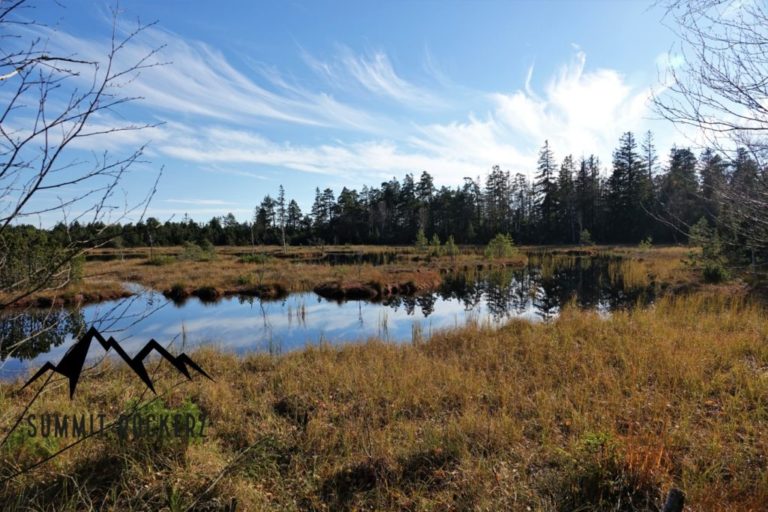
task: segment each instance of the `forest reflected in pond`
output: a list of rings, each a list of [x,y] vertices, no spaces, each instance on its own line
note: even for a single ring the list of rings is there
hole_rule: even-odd
[[[265,301],[250,297],[230,297],[211,303],[204,303],[195,298],[176,304],[156,292],[144,291],[130,298],[90,305],[77,310],[27,311],[0,318],[0,357],[3,362],[0,377],[12,377],[48,360],[58,360],[66,350],[73,335],[92,325],[115,336],[130,352],[133,343],[136,350],[152,337],[164,344],[174,341],[189,346],[209,344],[240,353],[255,351],[282,352],[321,342],[336,343],[354,342],[374,337],[405,343],[417,336],[428,336],[433,330],[462,326],[469,320],[497,325],[512,317],[540,321],[555,318],[563,306],[569,303],[607,313],[616,309],[648,304],[655,298],[655,283],[629,276],[628,261],[615,257],[573,256],[530,254],[527,266],[516,268],[473,269],[445,274],[441,287],[436,292],[410,297],[393,297],[383,302],[348,301],[339,303],[322,298],[310,292],[292,294],[278,301]],[[32,333],[41,331],[41,335],[20,343]]]

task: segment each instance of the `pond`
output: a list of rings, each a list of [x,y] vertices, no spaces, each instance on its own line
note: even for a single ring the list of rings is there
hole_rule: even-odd
[[[263,301],[257,298],[229,297],[213,303],[204,303],[195,298],[176,304],[158,293],[140,289],[134,297],[91,305],[76,310],[34,311],[0,317],[0,379],[13,378],[49,361],[56,363],[71,345],[72,333],[81,332],[84,327],[94,325],[103,333],[113,335],[131,355],[152,338],[177,350],[208,344],[239,353],[258,351],[280,353],[319,343],[349,343],[375,337],[395,342],[408,342],[416,337],[425,338],[436,330],[461,326],[471,321],[497,325],[511,318],[545,321],[556,317],[563,305],[572,301],[580,307],[593,308],[606,314],[615,309],[651,303],[655,296],[653,282],[627,282],[622,273],[623,259],[602,257],[559,257],[531,255],[527,266],[521,268],[448,274],[437,292],[413,297],[398,297],[382,302],[349,301],[340,303],[322,298],[311,292],[296,293],[277,301]],[[99,357],[104,351],[94,345],[89,356]],[[42,331],[43,335],[24,341],[29,334]]]

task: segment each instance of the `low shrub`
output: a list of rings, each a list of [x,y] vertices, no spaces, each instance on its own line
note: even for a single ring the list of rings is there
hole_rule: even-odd
[[[274,258],[262,253],[257,254],[253,254],[243,255],[239,257],[239,263],[264,264],[270,262]]]
[[[147,265],[158,266],[164,266],[169,265],[175,262],[177,260],[173,256],[167,255],[155,255],[148,259],[146,262]]]
[[[495,236],[488,244],[485,250],[485,255],[487,259],[508,258],[514,255],[517,250],[510,235],[500,233]]]
[[[183,250],[180,256],[180,259],[188,261],[210,261],[216,258],[215,248],[211,243],[206,240],[199,244],[197,244],[190,242],[185,242],[183,246]]]
[[[728,271],[720,261],[716,260],[709,260],[704,262],[703,273],[704,280],[709,283],[719,283],[728,280],[730,276]]]

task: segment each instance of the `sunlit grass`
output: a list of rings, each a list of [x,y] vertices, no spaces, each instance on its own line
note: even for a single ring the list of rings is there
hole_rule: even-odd
[[[646,263],[632,259],[613,259],[608,264],[608,275],[612,285],[616,287],[621,287],[628,289],[646,287],[650,284],[650,278]]]
[[[150,450],[120,446],[107,439],[89,440],[54,462],[0,490],[0,501],[16,508],[79,510],[84,495],[102,508],[133,510],[197,506],[214,508],[236,497],[242,510],[445,509],[513,510],[642,509],[657,505],[673,484],[686,492],[690,510],[759,510],[768,499],[768,401],[768,324],[761,306],[713,292],[660,299],[652,308],[613,312],[608,318],[569,306],[551,323],[512,322],[497,330],[474,322],[460,329],[439,332],[427,339],[415,328],[413,346],[376,341],[340,347],[321,346],[279,356],[255,355],[244,359],[207,349],[193,355],[216,380],[182,385],[163,398],[168,407],[180,407],[188,398],[215,421],[211,436],[201,443]],[[85,376],[72,403],[60,381],[43,395],[35,410],[102,410],[114,412],[143,391],[141,385],[122,365]],[[34,390],[10,397],[13,386],[0,385],[0,423],[5,429]],[[0,451],[0,469],[36,461],[34,450]],[[179,378],[177,373],[155,373],[160,393]],[[226,467],[223,478],[204,494]]]
[[[540,267],[543,278],[550,278],[557,269],[570,268],[578,264],[585,268],[592,264],[592,256],[620,257],[625,260],[616,271],[615,278],[624,274],[627,287],[642,286],[646,283],[681,285],[698,280],[699,276],[683,263],[691,249],[684,247],[660,247],[642,251],[635,247],[523,247],[509,258],[489,262],[484,256],[482,247],[462,246],[458,255],[437,257],[420,252],[413,247],[363,246],[290,247],[284,252],[281,246],[260,246],[255,248],[245,247],[216,247],[216,258],[211,261],[197,261],[181,258],[184,249],[180,247],[156,248],[151,251],[147,248],[96,250],[93,254],[117,256],[114,261],[86,261],[83,280],[61,289],[38,294],[31,298],[33,303],[39,296],[73,305],[80,300],[87,302],[124,295],[123,282],[134,282],[161,292],[168,291],[173,287],[189,291],[204,287],[215,289],[219,295],[268,290],[268,296],[293,292],[310,291],[322,283],[335,282],[342,287],[368,283],[381,287],[412,282],[421,290],[432,290],[438,285],[440,274],[459,271],[468,272],[490,268],[518,267],[528,264]],[[395,261],[375,265],[371,262],[332,265],[315,259],[331,252],[360,258],[381,255],[397,255]],[[163,261],[162,265],[146,264],[150,261]],[[143,257],[130,259],[130,255]]]

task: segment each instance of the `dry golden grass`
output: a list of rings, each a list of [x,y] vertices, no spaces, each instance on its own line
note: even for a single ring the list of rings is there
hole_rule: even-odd
[[[194,356],[217,381],[197,380],[171,390],[162,400],[170,407],[179,407],[187,398],[214,420],[210,437],[199,443],[150,447],[120,446],[102,436],[87,441],[51,463],[0,488],[0,500],[11,510],[183,510],[192,505],[201,510],[225,510],[234,496],[241,510],[527,510],[655,510],[670,485],[685,490],[690,511],[760,510],[768,500],[768,329],[763,308],[713,292],[660,300],[653,308],[616,312],[608,318],[569,307],[549,325],[514,321],[496,331],[478,324],[436,334],[430,340],[412,345],[389,344],[373,340],[356,346],[310,348],[281,356],[256,355],[242,359],[212,350],[199,350]],[[34,410],[113,411],[141,395],[141,384],[121,366],[107,368],[82,380],[73,403],[60,382],[45,392]],[[0,474],[32,462],[51,449],[28,439],[11,450],[0,448]],[[34,390],[12,396],[13,385],[0,385],[0,424],[5,430]],[[155,373],[159,389],[168,389],[179,375],[163,370]]]
[[[243,261],[239,255],[252,253],[249,247],[231,247],[217,248],[215,258],[210,261],[181,260],[182,247],[154,249],[150,261],[148,248],[120,250],[96,250],[93,255],[123,256],[142,255],[146,257],[118,259],[107,261],[90,260],[85,263],[83,280],[61,289],[35,294],[19,306],[34,304],[42,297],[44,305],[49,302],[72,304],[90,302],[122,296],[126,293],[122,283],[131,282],[162,292],[168,291],[174,287],[191,291],[203,288],[214,290],[216,295],[242,293],[257,293],[262,290],[286,292],[309,291],[321,284],[331,282],[344,287],[353,287],[363,283],[372,283],[379,289],[412,283],[410,287],[419,291],[434,289],[439,285],[441,270],[489,265],[478,248],[467,248],[455,257],[429,257],[408,247],[368,246],[314,248],[292,247],[284,255],[281,247],[260,247],[256,255],[264,256],[256,262]],[[333,265],[311,261],[327,252],[342,253],[353,256],[368,256],[386,253],[396,253],[401,257],[394,263],[375,265],[369,263]],[[493,261],[493,266],[515,266],[525,264],[526,258],[523,253],[511,258]]]
[[[282,246],[258,247],[257,254],[265,256],[261,262],[243,262],[238,255],[252,253],[249,247],[225,247],[216,249],[216,258],[211,261],[192,261],[180,259],[182,248],[176,247],[154,249],[153,254],[156,265],[148,264],[149,250],[145,248],[98,250],[92,254],[116,256],[144,255],[144,258],[128,258],[109,261],[86,261],[83,280],[59,290],[36,294],[20,305],[34,304],[42,297],[42,305],[52,302],[71,304],[84,303],[122,296],[126,293],[122,283],[134,282],[162,292],[175,288],[190,290],[205,288],[215,290],[217,295],[264,290],[290,292],[311,290],[324,283],[336,283],[343,287],[372,283],[378,288],[413,283],[419,291],[434,289],[439,282],[438,275],[450,269],[467,270],[482,268],[524,265],[530,258],[532,263],[540,263],[545,277],[555,266],[574,264],[573,256],[621,256],[625,261],[616,264],[616,276],[622,273],[627,281],[625,286],[655,284],[675,289],[699,280],[697,273],[683,264],[691,249],[685,247],[662,247],[645,250],[634,247],[597,246],[591,247],[521,247],[519,252],[509,259],[489,261],[484,258],[482,247],[463,247],[457,256],[430,257],[410,247],[361,246],[289,247],[284,255]],[[379,265],[315,263],[311,259],[331,252],[356,256],[394,253],[399,255],[397,262]],[[535,256],[542,251],[548,252],[546,259]]]
[[[687,284],[700,279],[693,270],[684,264],[692,252],[698,252],[699,249],[682,246],[672,246],[670,247],[656,247],[645,250],[635,247],[614,247],[601,249],[601,253],[618,256],[641,263],[647,274],[649,280],[674,286]]]

